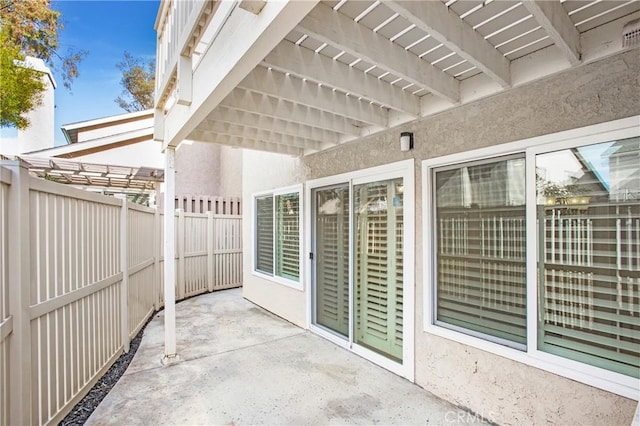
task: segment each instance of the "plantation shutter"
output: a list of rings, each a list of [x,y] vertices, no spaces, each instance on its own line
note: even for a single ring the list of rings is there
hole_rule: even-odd
[[[276,210],[277,226],[276,239],[277,243],[276,258],[276,275],[295,281],[299,281],[299,264],[300,260],[299,253],[299,194],[296,193],[281,195],[276,196]]]
[[[356,325],[355,342],[402,361],[402,286],[403,282],[402,269],[402,226],[403,220],[402,193],[396,189],[402,187],[402,178],[397,180],[358,185],[354,187],[354,203],[356,226],[355,248],[356,302]]]
[[[461,167],[435,170],[435,232],[437,283],[436,323],[462,331],[492,336],[496,341],[512,346],[522,348],[526,343],[525,217],[524,197],[517,196],[517,188],[525,188],[524,159],[512,157],[508,159],[498,159]]]
[[[348,186],[330,189],[316,190],[315,195],[317,209],[316,214],[316,323],[346,336],[348,334],[349,316],[349,193]]]
[[[640,138],[634,138],[610,143],[600,144],[536,156],[536,165],[539,170],[548,171],[560,161],[568,162],[567,158],[575,158],[582,169],[581,173],[573,172],[571,178],[547,176],[539,178],[538,192],[539,248],[538,280],[539,286],[538,348],[547,352],[638,378],[640,371]]]
[[[269,274],[273,274],[273,250],[274,246],[273,239],[273,196],[262,197],[256,198],[256,252],[256,270],[262,272]]]

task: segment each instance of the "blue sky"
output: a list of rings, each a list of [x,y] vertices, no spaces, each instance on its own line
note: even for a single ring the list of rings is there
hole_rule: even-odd
[[[64,144],[65,140],[59,126],[65,124],[124,113],[114,100],[121,92],[120,79],[121,73],[115,65],[123,59],[125,50],[131,52],[134,57],[141,57],[147,60],[155,57],[156,39],[154,26],[160,0],[117,1],[69,0],[52,0],[52,8],[61,12],[65,30],[59,35],[60,50],[63,54],[70,47],[79,50],[88,50],[89,54],[79,66],[80,75],[73,83],[71,93],[63,87],[61,77],[54,72],[58,85],[55,95],[56,104],[55,117],[55,135],[56,145]]]

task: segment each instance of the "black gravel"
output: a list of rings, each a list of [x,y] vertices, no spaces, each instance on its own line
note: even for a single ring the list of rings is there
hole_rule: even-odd
[[[144,330],[151,319],[155,317],[154,313],[149,319],[134,338],[130,341],[130,349],[128,353],[123,353],[108,370],[98,381],[89,392],[72,410],[58,425],[83,425],[95,409],[118,381],[126,370],[134,356],[140,344]]]

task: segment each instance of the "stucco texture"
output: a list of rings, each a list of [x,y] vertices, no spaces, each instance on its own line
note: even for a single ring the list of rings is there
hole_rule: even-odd
[[[640,53],[637,49],[589,64],[420,120],[368,138],[305,157],[302,161],[307,180],[361,169],[410,158],[416,158],[416,304],[416,383],[435,394],[478,413],[500,424],[598,424],[627,425],[631,423],[637,402],[501,357],[423,332],[423,318],[422,211],[420,162],[426,159],[591,125],[640,114]],[[399,135],[401,131],[414,131],[415,150],[405,153],[399,151]]]
[[[306,297],[304,292],[256,275],[253,271],[253,254],[251,250],[253,246],[252,212],[253,198],[254,194],[302,183],[302,172],[299,158],[248,150],[244,150],[242,162],[243,176],[243,194],[244,216],[250,220],[243,220],[243,246],[250,249],[243,252],[243,296],[249,300],[301,327],[306,327]],[[304,277],[304,272],[301,267],[300,275]]]

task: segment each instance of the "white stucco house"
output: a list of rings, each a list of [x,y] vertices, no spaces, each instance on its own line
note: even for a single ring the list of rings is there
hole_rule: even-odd
[[[639,36],[640,2],[634,1],[306,1],[162,1],[156,23],[158,38],[154,136],[165,148],[167,189],[173,191],[175,149],[187,140],[242,148],[242,192],[244,203],[244,297],[293,323],[310,330],[448,400],[500,424],[630,424],[640,396],[640,166],[640,63]],[[170,299],[166,320],[166,355],[176,353]],[[166,234],[170,239],[172,215],[167,215]]]

